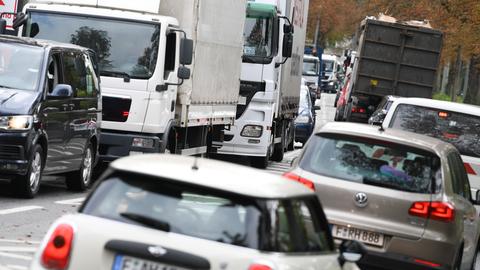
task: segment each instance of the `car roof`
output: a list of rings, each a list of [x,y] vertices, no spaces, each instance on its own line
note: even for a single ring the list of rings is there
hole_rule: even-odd
[[[478,116],[480,116],[480,107],[478,106],[460,103],[445,101],[431,99],[423,98],[399,98],[395,100],[395,104],[408,104],[412,105],[425,107],[438,109],[451,111]]]
[[[384,129],[378,126],[354,123],[338,122],[329,122],[321,127],[315,134],[324,133],[330,133],[346,135],[357,137],[376,139],[380,140],[393,142],[415,148],[434,153],[441,157],[448,151],[455,150],[453,146],[440,140],[430,137],[397,129],[392,129],[390,128]]]
[[[304,60],[319,61],[319,58],[315,56],[311,55],[304,55]]]
[[[145,175],[162,178],[166,178],[172,181],[176,181],[205,187],[257,198],[276,199],[314,195],[314,193],[303,185],[293,181],[289,181],[281,176],[248,167],[215,160],[182,156],[178,155],[158,154],[150,154],[148,155],[139,155],[126,157],[113,162],[110,166],[115,170]],[[195,165],[198,169],[194,169]]]
[[[83,51],[88,50],[87,48],[72,44],[66,43],[62,43],[54,41],[38,39],[36,39],[25,37],[20,37],[5,35],[0,35],[0,43],[5,42],[16,43],[20,44],[40,47],[45,48],[63,48],[79,50]]]

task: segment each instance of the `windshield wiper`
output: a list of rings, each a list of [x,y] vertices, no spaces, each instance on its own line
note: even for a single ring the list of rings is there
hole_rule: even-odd
[[[131,77],[128,73],[119,71],[103,70],[100,72],[102,76],[110,76],[122,78],[126,79],[130,79]]]
[[[170,225],[169,223],[146,216],[139,214],[127,212],[123,212],[125,213],[120,213],[120,217],[121,216],[125,218],[139,223],[143,225],[145,225],[151,228],[158,229],[166,232],[170,232]]]

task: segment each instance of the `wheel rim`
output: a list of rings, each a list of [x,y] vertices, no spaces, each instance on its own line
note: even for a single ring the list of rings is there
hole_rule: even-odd
[[[34,191],[36,190],[38,186],[40,181],[42,164],[41,154],[38,152],[36,152],[33,159],[31,164],[30,181],[30,188],[33,192]]]
[[[92,149],[88,148],[87,149],[83,163],[82,178],[84,184],[86,185],[89,183],[91,175],[91,170],[93,161],[92,160],[92,155],[91,150]]]

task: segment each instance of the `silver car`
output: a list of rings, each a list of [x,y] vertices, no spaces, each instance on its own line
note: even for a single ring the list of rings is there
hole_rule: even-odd
[[[310,140],[292,172],[286,173],[286,177],[304,184],[317,192],[329,221],[334,239],[354,239],[365,243],[369,251],[359,264],[362,269],[474,269],[479,237],[479,216],[473,204],[478,204],[478,198],[472,200],[468,178],[459,153],[452,145],[433,138],[403,131],[349,123],[330,123],[323,126]]]
[[[286,181],[282,177],[237,165],[217,161],[170,155],[144,155],[125,158],[112,163],[110,170],[99,182],[77,214],[62,217],[53,224],[32,264],[30,269],[115,270],[136,270],[151,269],[174,270],[196,269],[227,270],[294,270],[307,269],[340,270],[345,262],[359,260],[364,251],[360,242],[344,241],[340,257],[335,249],[326,218],[314,193],[298,183]],[[353,269],[354,265],[345,263],[345,268]]]

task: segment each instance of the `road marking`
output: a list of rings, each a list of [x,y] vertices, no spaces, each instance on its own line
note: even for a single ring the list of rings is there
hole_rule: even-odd
[[[35,252],[37,249],[37,247],[22,247],[4,246],[0,246],[0,252],[12,252],[29,253],[35,253]]]
[[[34,258],[30,256],[19,255],[17,254],[12,254],[5,252],[0,252],[0,257],[5,257],[15,259],[30,261]]]
[[[83,197],[81,198],[70,199],[68,200],[56,201],[55,204],[68,205],[80,205],[85,199],[85,197]]]
[[[28,267],[17,265],[8,265],[6,266],[8,269],[15,270],[27,270],[28,268]]]
[[[39,206],[23,206],[25,207],[20,207],[8,209],[0,210],[0,215],[5,215],[12,214],[16,213],[29,211],[43,209],[43,207]]]
[[[4,239],[0,239],[0,242],[7,243],[24,244],[38,244],[42,243],[40,241],[24,240],[18,240]]]

